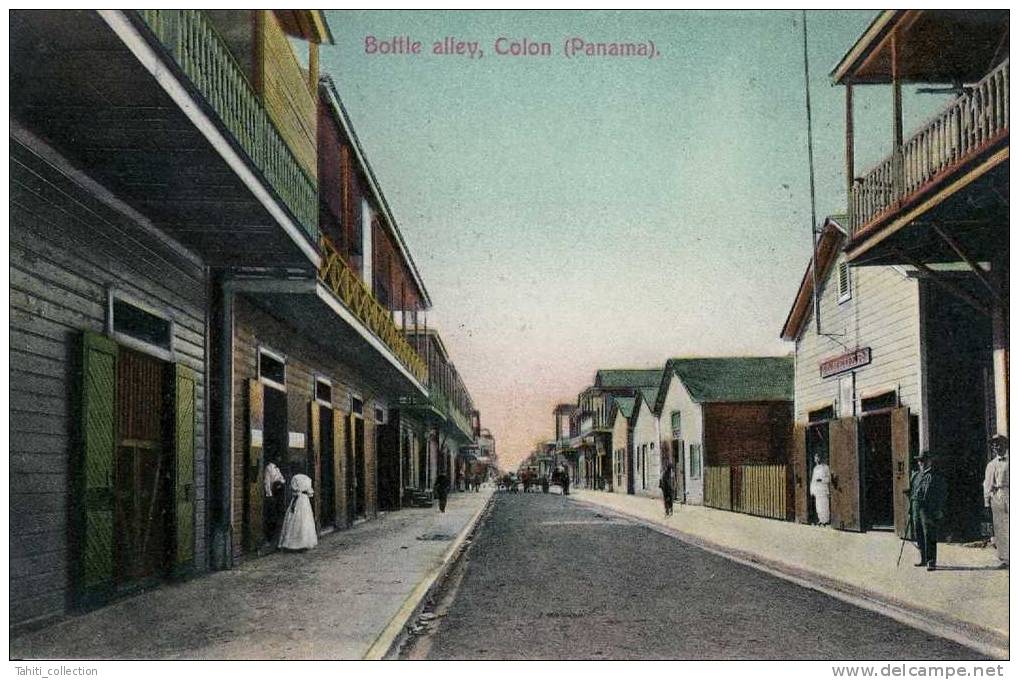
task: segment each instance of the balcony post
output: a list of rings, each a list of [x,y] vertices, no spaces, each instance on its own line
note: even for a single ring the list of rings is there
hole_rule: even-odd
[[[893,201],[897,201],[901,197],[904,186],[904,171],[902,154],[903,136],[903,125],[900,66],[899,61],[897,33],[893,32],[891,36],[892,97],[893,133]]]
[[[845,148],[846,180],[848,224],[851,230],[855,227],[855,211],[853,190],[855,177],[854,162],[853,91],[851,84],[846,84],[845,111]]]

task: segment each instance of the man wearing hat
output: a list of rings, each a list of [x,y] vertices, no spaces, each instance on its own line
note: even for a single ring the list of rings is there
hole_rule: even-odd
[[[985,505],[991,509],[995,544],[1000,562],[1004,568],[1009,564],[1009,489],[1008,438],[1002,435],[997,435],[991,439],[990,447],[992,456],[986,467],[983,488]]]
[[[917,457],[919,468],[912,476],[910,482],[910,510],[917,547],[920,553],[920,560],[915,566],[926,566],[928,571],[936,570],[938,530],[943,517],[946,486],[943,477],[933,469],[931,455],[928,451],[921,451]]]

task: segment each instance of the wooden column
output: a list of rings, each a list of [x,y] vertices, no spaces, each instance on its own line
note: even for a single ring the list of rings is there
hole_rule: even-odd
[[[854,212],[853,189],[855,176],[854,159],[853,94],[853,86],[847,83],[846,87],[845,110],[845,150],[846,184],[846,199],[849,227],[851,230],[854,223]]]
[[[892,103],[892,115],[893,149],[894,165],[893,169],[894,177],[894,197],[896,201],[901,195],[904,184],[902,157],[903,131],[901,85],[901,79],[897,35],[894,31],[891,36]]]
[[[309,42],[309,62],[308,75],[309,81],[308,86],[313,95],[317,93],[320,68],[319,44],[315,42]]]
[[[995,415],[996,434],[1008,436],[1009,373],[1008,264],[1007,256],[996,258],[992,264],[991,277],[999,294],[993,298],[992,307],[993,373],[994,383]]]

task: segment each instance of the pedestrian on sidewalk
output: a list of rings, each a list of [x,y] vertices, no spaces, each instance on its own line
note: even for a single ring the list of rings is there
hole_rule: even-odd
[[[659,483],[662,494],[666,516],[671,516],[673,513],[673,508],[674,494],[672,481],[673,477],[673,469],[671,464],[666,466]]]
[[[314,494],[311,480],[307,475],[297,474],[292,477],[290,485],[292,496],[290,504],[287,510],[279,540],[279,547],[288,550],[305,550],[315,547],[318,541],[314,515],[310,500]]]
[[[936,570],[938,533],[944,510],[944,504],[947,490],[943,476],[934,469],[932,457],[929,451],[921,451],[917,457],[919,468],[911,477],[910,486],[910,508],[917,547],[920,553],[920,560],[915,566],[926,566],[928,571]]]
[[[1009,566],[1009,487],[1008,438],[1002,435],[997,435],[991,439],[990,447],[993,458],[987,464],[983,486],[985,506],[989,507],[992,515],[994,541],[999,560],[1004,568]]]
[[[450,482],[448,477],[444,472],[440,472],[436,477],[434,488],[434,492],[438,499],[440,512],[445,512],[450,486]]]
[[[270,550],[275,546],[286,509],[286,481],[276,462],[271,460],[265,466],[263,473],[264,496],[263,511],[263,527],[264,545]]]
[[[814,498],[816,514],[820,525],[828,525],[830,521],[830,488],[831,476],[830,467],[823,460],[820,454],[814,456],[815,463],[810,484],[810,495]]]
[[[564,470],[561,474],[561,486],[563,495],[569,495],[570,479],[570,475],[568,470]]]

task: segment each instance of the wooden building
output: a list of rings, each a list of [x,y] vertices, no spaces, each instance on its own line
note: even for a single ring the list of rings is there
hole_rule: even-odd
[[[1008,10],[889,10],[881,12],[831,73],[833,82],[846,88],[846,184],[849,197],[848,236],[843,247],[850,269],[901,267],[916,272],[919,291],[920,396],[924,417],[918,430],[919,446],[934,452],[949,480],[949,535],[964,537],[977,532],[981,481],[989,434],[1008,432],[1009,74],[1009,19]],[[892,103],[892,125],[879,131],[854,129],[853,92],[863,87],[886,87]],[[926,123],[907,137],[903,128],[902,93],[903,86],[950,92],[952,98]],[[855,165],[854,140],[860,135],[886,134],[890,128],[889,154],[870,170],[858,175]]]
[[[613,477],[611,491],[622,494],[634,494],[633,430],[632,421],[635,397],[615,397],[609,412],[609,419],[612,424],[611,439],[611,466]]]
[[[662,464],[671,463],[676,475],[674,484],[677,500],[692,504],[705,503],[705,476],[708,468],[729,468],[747,465],[771,464],[784,465],[791,447],[793,407],[793,357],[724,357],[720,358],[674,358],[667,361],[653,409],[659,418]]]
[[[318,263],[314,115],[316,79],[298,69],[291,38],[311,55],[331,37],[321,14],[292,11],[213,14],[192,10],[18,11],[11,14],[11,352],[12,496],[11,626],[43,621],[173,578],[207,570],[228,533],[229,500],[220,497],[224,455],[218,438],[221,412],[211,398],[220,368],[217,346],[223,341],[219,307],[225,270],[276,267],[314,273]],[[227,41],[219,30],[224,20],[239,29]],[[281,87],[299,94],[291,102],[278,98]],[[252,80],[243,71],[245,66],[262,77]]]

